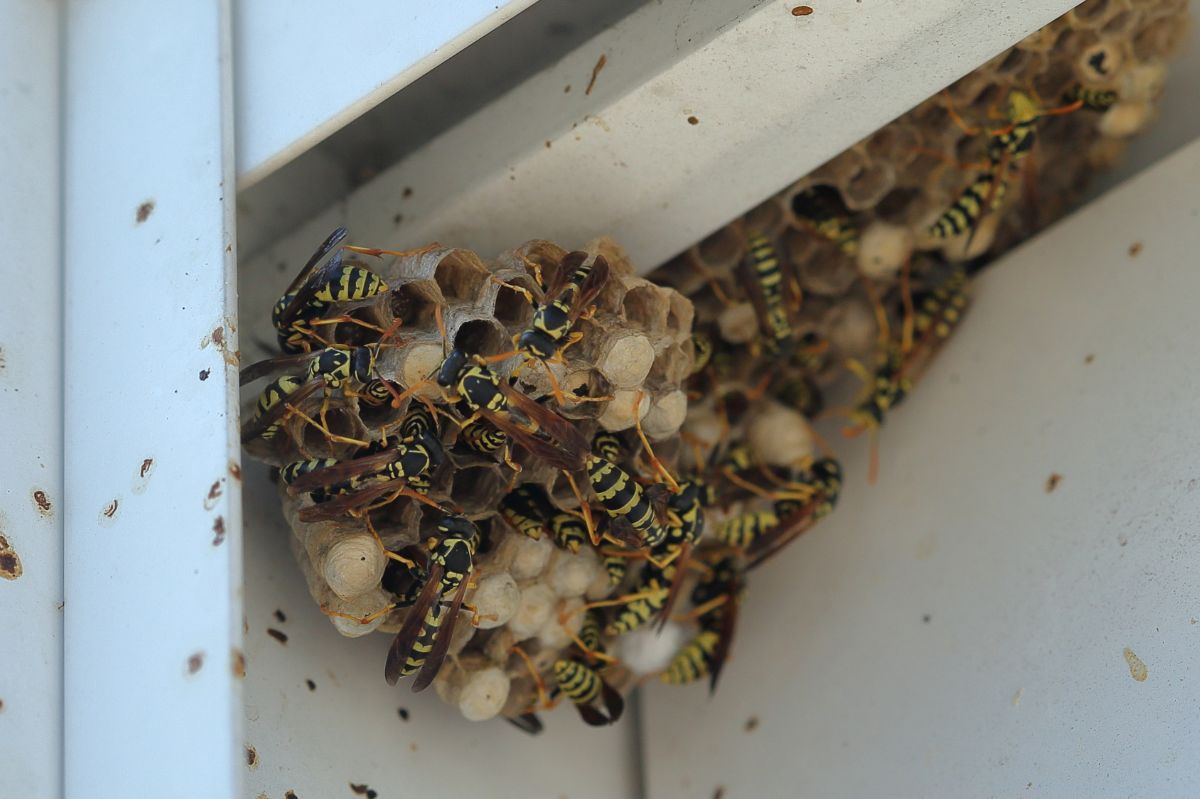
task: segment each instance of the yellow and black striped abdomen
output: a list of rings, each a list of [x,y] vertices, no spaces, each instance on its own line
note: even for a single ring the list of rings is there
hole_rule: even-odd
[[[610,585],[615,586],[619,585],[624,579],[628,570],[628,558],[612,555],[604,557],[604,568],[609,577],[609,581]]]
[[[637,629],[648,621],[664,607],[666,601],[673,572],[665,574],[652,565],[646,565],[642,578],[633,593],[638,597],[619,606],[613,619],[606,627],[604,631],[606,635],[614,636]]]
[[[744,548],[749,546],[764,532],[778,525],[780,517],[772,510],[763,510],[744,513],[725,520],[716,530],[715,537],[724,544],[737,548]]]
[[[680,649],[660,678],[664,683],[678,685],[687,684],[703,677],[709,673],[713,655],[719,641],[719,633],[709,630],[702,630],[693,639]]]
[[[1006,186],[1005,179],[993,172],[985,172],[966,187],[954,202],[928,229],[928,235],[935,239],[947,239],[968,231],[982,216],[987,205],[996,208],[1002,200],[1005,193]]]
[[[401,671],[401,676],[408,676],[420,670],[433,647],[441,623],[445,615],[446,606],[436,603],[429,608],[409,654]]]
[[[656,519],[653,507],[642,489],[627,472],[606,459],[588,455],[586,466],[591,486],[597,498],[611,517],[621,517],[627,520],[644,538],[648,545],[655,546],[664,539],[666,532]]]
[[[357,301],[370,298],[387,290],[388,286],[380,276],[366,268],[352,265],[343,265],[331,279],[314,293],[314,298],[318,301],[324,303]]]
[[[573,660],[560,659],[555,662],[554,667],[556,683],[560,691],[573,702],[579,704],[586,704],[591,702],[601,693],[601,678],[592,668]]]
[[[589,652],[603,652],[602,629],[602,621],[600,613],[597,609],[593,608],[587,611],[579,632],[578,637]]]

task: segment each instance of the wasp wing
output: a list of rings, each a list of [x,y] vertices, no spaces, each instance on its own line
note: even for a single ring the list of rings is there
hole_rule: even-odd
[[[318,290],[333,280],[342,268],[344,256],[342,250],[338,250],[320,267],[312,270],[306,279],[295,292],[293,297],[280,316],[280,321],[282,325],[288,326],[298,317],[309,304]]]
[[[244,367],[239,374],[239,382],[242,386],[266,376],[285,371],[290,367],[306,365],[315,357],[316,353],[301,353],[299,354],[278,356],[262,360]]]
[[[430,607],[440,599],[439,588],[443,573],[442,566],[431,563],[426,582],[412,607],[410,608],[402,626],[390,646],[385,663],[385,678],[389,685],[395,685],[400,677]]]
[[[718,630],[718,639],[712,655],[712,660],[709,685],[710,695],[715,692],[724,664],[731,649],[736,627],[738,613],[743,586],[740,579],[731,583],[729,598],[725,605],[720,611],[720,624]]]
[[[318,389],[324,385],[324,381],[318,379],[309,381],[291,394],[282,398],[264,414],[250,420],[242,427],[241,442],[245,444],[255,439],[270,427],[281,420],[289,408],[296,407]]]
[[[413,692],[420,692],[429,686],[436,677],[447,654],[464,599],[470,579],[469,573],[463,577],[453,597],[447,616],[443,620],[435,638],[435,642],[422,668],[414,680],[412,687]]]
[[[624,700],[621,694],[615,689],[602,679],[601,685],[602,693],[602,697],[608,716],[608,724],[616,723],[621,717],[624,709]]]
[[[514,717],[506,717],[505,720],[521,731],[531,735],[536,735],[542,732],[544,728],[542,721],[535,713],[530,712]]]
[[[395,450],[389,449],[377,453],[345,460],[299,476],[288,487],[289,494],[294,496],[320,488],[327,488],[337,483],[343,482],[382,468],[397,460],[399,453]]]
[[[656,630],[660,632],[664,629],[667,622],[681,592],[685,577],[691,550],[691,543],[686,541],[680,545],[680,550],[672,564],[675,570],[671,585],[655,626]]]

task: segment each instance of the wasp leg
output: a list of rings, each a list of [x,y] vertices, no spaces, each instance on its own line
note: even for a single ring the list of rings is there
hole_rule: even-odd
[[[639,390],[635,395],[633,407],[633,414],[635,422],[636,433],[642,444],[645,452],[653,467],[663,478],[673,493],[679,493],[681,489],[678,483],[667,468],[657,457],[650,443],[641,426],[641,417],[639,412],[642,399],[645,391]]]
[[[323,433],[330,442],[336,442],[349,444],[361,447],[368,446],[369,442],[361,440],[338,435],[331,432],[327,426],[307,415],[294,406],[289,404],[287,407],[287,414],[297,416]]]

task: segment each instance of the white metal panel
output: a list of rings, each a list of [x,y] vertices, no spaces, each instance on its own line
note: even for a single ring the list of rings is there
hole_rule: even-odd
[[[330,0],[239,0],[235,5],[237,136],[237,169],[239,186],[247,187],[535,2],[531,0],[456,0],[452,2],[401,0],[344,3]]]
[[[229,3],[164,4],[147,0],[80,1],[66,4],[64,176],[66,513],[65,724],[66,793],[74,797],[241,797],[240,684],[232,667],[241,644],[240,466],[236,433],[237,345],[233,273]]]
[[[792,2],[735,0],[697,4],[688,0],[663,0],[644,7],[393,166],[250,263],[255,272],[281,260],[299,261],[337,223],[348,223],[356,240],[398,246],[435,239],[491,253],[537,235],[574,245],[600,234],[614,235],[644,269],[660,263],[1074,5],[1074,0],[1000,0],[983,4],[966,0],[932,0],[920,3],[833,3],[816,6],[811,16],[792,16]],[[586,91],[602,54],[606,58],[589,95]]]
[[[4,286],[0,315],[0,530],[8,546],[0,545],[0,705],[0,781],[7,796],[54,797],[61,795],[62,731],[62,403],[60,270],[58,5],[53,3],[8,3],[0,5],[0,136],[0,242],[5,254],[0,263],[0,285]]]
[[[291,789],[299,797],[353,797],[348,785],[366,785],[381,797],[570,797],[574,799],[618,799],[639,794],[632,710],[616,727],[602,730],[586,727],[568,705],[545,715],[546,731],[533,738],[498,719],[477,724],[464,720],[457,709],[441,703],[432,690],[413,695],[408,681],[389,687],[382,670],[391,637],[378,633],[350,640],[339,635],[313,603],[287,543],[291,534],[281,515],[274,487],[267,482],[265,466],[247,463],[246,552],[247,675],[245,683],[246,745],[253,748],[253,765],[246,760],[248,796],[282,797]],[[284,643],[268,633],[269,628],[287,637]]]
[[[1194,302],[1200,291],[1200,146],[1199,141],[994,264],[976,286],[973,309],[909,401],[894,414],[883,434],[880,484],[866,486],[864,444],[853,448],[841,508],[753,578],[733,659],[716,696],[655,686],[645,698],[650,797],[710,796],[721,785],[727,796],[1196,796],[1200,791],[1197,666],[1200,606],[1195,580],[1200,556],[1200,474],[1195,406],[1200,392],[1200,322]]]

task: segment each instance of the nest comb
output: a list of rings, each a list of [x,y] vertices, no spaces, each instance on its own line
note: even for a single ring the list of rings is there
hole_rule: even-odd
[[[594,550],[585,546],[577,555],[559,548],[548,538],[530,540],[495,515],[500,500],[515,483],[538,483],[564,508],[579,503],[562,484],[561,473],[517,447],[518,475],[500,461],[456,447],[458,427],[446,421],[441,427],[447,462],[431,474],[430,498],[460,511],[479,526],[484,539],[475,559],[474,586],[465,599],[476,608],[478,627],[460,619],[437,685],[439,693],[473,720],[516,710],[533,684],[525,664],[512,655],[512,645],[520,642],[543,673],[569,645],[583,618],[575,609],[614,590]],[[400,422],[412,401],[444,406],[442,389],[430,381],[451,345],[484,357],[512,351],[514,338],[529,326],[534,310],[525,293],[542,302],[541,282],[551,283],[567,250],[537,239],[487,262],[471,251],[437,246],[388,260],[350,259],[382,276],[389,290],[369,299],[332,307],[325,316],[356,319],[322,327],[323,338],[348,345],[379,337],[378,330],[394,329],[377,356],[378,375],[414,394],[398,407],[365,403],[355,394],[310,395],[297,408],[312,419],[324,414],[329,431],[349,439],[376,441],[382,428]],[[625,253],[612,241],[601,238],[585,247],[589,259],[604,257],[612,275],[594,300],[595,309],[575,324],[579,340],[566,350],[561,363],[527,362],[518,355],[491,365],[504,380],[516,373],[515,387],[535,399],[553,394],[547,370],[552,368],[561,390],[596,399],[555,407],[588,438],[598,429],[617,431],[633,427],[637,418],[650,439],[674,436],[687,413],[682,384],[691,370],[691,304],[677,292],[637,276]],[[389,560],[366,523],[348,516],[330,521],[302,521],[299,514],[312,500],[290,496],[281,484],[282,511],[293,533],[292,548],[314,599],[343,635],[357,637],[376,630],[395,633],[404,621],[404,609],[382,613],[394,599],[387,589]],[[334,441],[299,415],[285,419],[278,436],[247,443],[253,455],[277,466],[312,457],[346,458],[356,452],[357,445]],[[373,528],[389,551],[419,542],[440,514],[431,508],[404,497],[372,514]],[[511,679],[523,681],[509,702]]]

